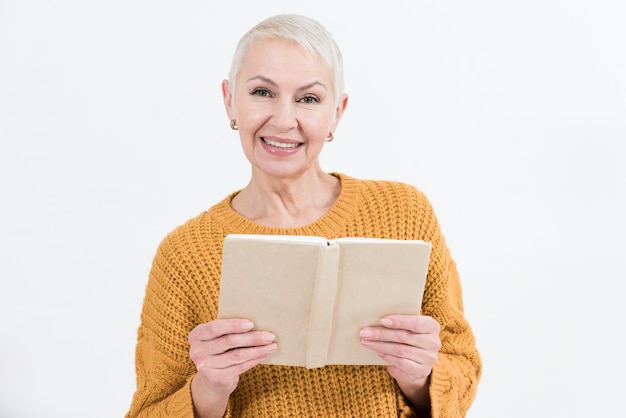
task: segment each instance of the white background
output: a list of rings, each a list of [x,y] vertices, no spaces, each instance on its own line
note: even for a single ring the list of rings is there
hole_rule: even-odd
[[[360,177],[401,180],[418,186],[431,198],[462,276],[467,316],[473,326],[485,368],[470,418],[617,416],[623,411],[626,313],[624,298],[626,235],[626,11],[622,1],[387,1],[383,2],[209,1],[16,1],[0,1],[0,418],[106,418],[124,416],[134,390],[134,345],[148,269],[159,241],[173,228],[247,183],[249,170],[222,106],[220,87],[239,37],[259,20],[279,12],[299,12],[318,19],[333,33],[344,53],[350,104],[333,142],[324,149],[323,168]]]

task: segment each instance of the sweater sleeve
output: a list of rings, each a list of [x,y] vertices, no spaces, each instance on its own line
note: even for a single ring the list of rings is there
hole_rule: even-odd
[[[422,313],[433,317],[440,325],[441,348],[437,361],[432,370],[430,388],[432,418],[451,418],[464,417],[474,399],[478,383],[482,370],[482,362],[476,347],[474,335],[464,315],[461,285],[456,266],[452,258],[431,205],[427,200],[423,216],[426,239],[432,241],[432,249],[427,281],[422,306]]]
[[[186,251],[173,243],[171,238],[166,238],[159,247],[151,268],[142,309],[135,354],[136,389],[126,418],[160,418],[194,418],[190,383],[197,370],[189,356],[188,334],[199,321],[192,302],[194,292],[191,277],[193,277],[193,263],[189,264],[184,255]]]

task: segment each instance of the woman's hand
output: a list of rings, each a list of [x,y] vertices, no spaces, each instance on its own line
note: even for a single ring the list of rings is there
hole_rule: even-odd
[[[438,353],[441,347],[440,332],[440,327],[436,320],[429,316],[411,315],[390,315],[382,318],[380,327],[367,327],[362,329],[360,335],[363,346],[376,351],[381,358],[389,363],[388,370],[391,376],[395,378],[401,390],[411,401],[416,408],[428,408],[429,404],[428,390],[429,376],[438,357]]]
[[[192,382],[192,395],[197,416],[203,417],[218,416],[223,416],[229,396],[236,388],[241,374],[264,361],[268,356],[276,350],[275,336],[268,332],[252,331],[254,324],[246,319],[220,319],[199,325],[189,333],[190,357],[198,371]]]

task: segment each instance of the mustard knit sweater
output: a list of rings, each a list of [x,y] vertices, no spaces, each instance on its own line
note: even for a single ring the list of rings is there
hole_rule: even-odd
[[[223,238],[229,233],[260,234],[291,234],[323,236],[332,239],[344,236],[354,236],[405,239],[420,239],[432,242],[432,251],[422,308],[423,314],[433,316],[441,326],[442,348],[431,375],[430,392],[433,417],[463,417],[473,401],[482,366],[471,328],[464,317],[461,288],[457,271],[431,206],[426,197],[412,186],[397,182],[360,180],[341,174],[333,174],[341,179],[341,192],[335,204],[323,218],[305,227],[282,229],[265,227],[235,213],[229,205],[234,193],[205,212],[181,225],[164,238],[155,255],[146,290],[136,348],[136,366],[137,386],[127,418],[140,417],[194,418],[190,384],[196,370],[189,356],[188,334],[196,325],[213,320],[217,315]],[[407,417],[416,415],[384,366],[330,366],[314,369],[261,364],[242,374],[237,388],[231,395],[226,413],[227,417],[275,418],[280,417]]]

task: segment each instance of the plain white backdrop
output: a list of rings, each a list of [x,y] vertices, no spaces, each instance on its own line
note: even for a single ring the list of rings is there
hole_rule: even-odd
[[[388,1],[384,2],[212,1],[64,0],[0,1],[0,418],[122,418],[134,392],[134,345],[145,284],[154,252],[165,233],[247,183],[249,170],[223,108],[220,91],[238,37],[261,19],[280,12],[299,12],[318,19],[334,34],[344,53],[350,103],[333,141],[323,152],[323,168],[359,177],[400,180],[416,185],[430,197],[461,273],[467,316],[473,326],[484,363],[483,376],[469,418],[618,416],[622,413],[626,370],[626,310],[624,300],[626,237],[626,8],[621,1]]]

